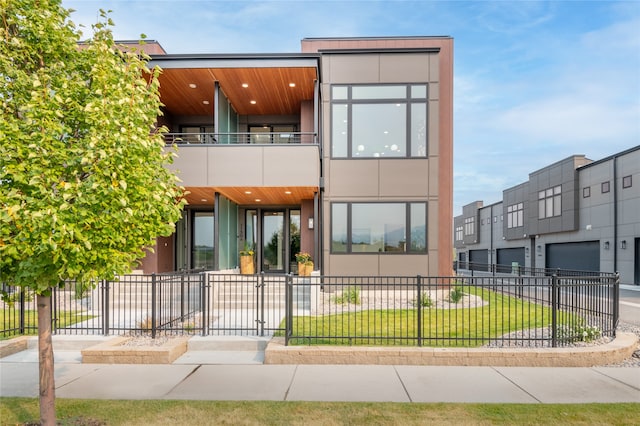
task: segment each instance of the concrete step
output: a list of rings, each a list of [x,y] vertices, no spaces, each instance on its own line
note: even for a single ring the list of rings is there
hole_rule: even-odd
[[[252,351],[263,352],[272,337],[242,336],[193,336],[188,343],[188,351]]]

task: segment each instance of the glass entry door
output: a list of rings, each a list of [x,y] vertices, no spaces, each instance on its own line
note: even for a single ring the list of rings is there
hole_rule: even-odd
[[[285,243],[284,226],[285,218],[284,211],[263,211],[262,230],[262,235],[263,239],[262,246],[262,271],[267,272],[285,272],[285,255],[286,247]]]
[[[245,241],[248,246],[256,249],[258,272],[294,273],[298,270],[295,255],[300,251],[300,209],[267,210],[257,209],[252,209],[245,212]]]
[[[192,268],[197,269],[202,268],[210,270],[214,269],[214,212],[204,212],[194,211],[193,226],[192,251],[191,256],[192,264]]]

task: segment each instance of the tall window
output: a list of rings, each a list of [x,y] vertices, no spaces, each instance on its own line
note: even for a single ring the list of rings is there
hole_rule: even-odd
[[[561,202],[561,186],[559,185],[539,192],[538,196],[539,204],[538,203],[539,210],[538,215],[539,219],[552,218],[550,217],[561,216],[562,211]]]
[[[473,217],[468,217],[464,219],[464,235],[474,235],[475,233],[475,218]]]
[[[457,226],[455,230],[455,240],[458,241],[462,241],[464,236],[463,231],[464,233],[463,226]]]
[[[516,203],[518,204],[511,205],[507,207],[507,228],[513,228],[520,227],[524,226],[524,219],[523,203]]]
[[[416,203],[333,203],[331,207],[331,230],[332,236],[331,249],[332,253],[392,253],[396,252],[426,253],[426,234],[427,214],[426,203],[418,202]]]
[[[337,85],[332,87],[332,158],[382,158],[427,157],[427,84],[387,84],[385,85]]]

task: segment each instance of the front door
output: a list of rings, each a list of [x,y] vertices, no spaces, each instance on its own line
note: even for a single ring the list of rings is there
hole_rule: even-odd
[[[282,209],[268,209],[246,210],[245,217],[245,240],[248,245],[256,249],[258,272],[294,273],[298,270],[294,255],[300,251],[300,209]]]

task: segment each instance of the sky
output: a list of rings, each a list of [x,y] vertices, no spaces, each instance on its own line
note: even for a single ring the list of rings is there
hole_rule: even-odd
[[[503,190],[527,181],[530,173],[575,154],[596,160],[640,145],[640,1],[334,1],[223,1],[129,0],[125,1],[63,0],[63,7],[75,9],[70,20],[85,26],[86,35],[97,18],[99,9],[112,10],[114,38],[121,40],[138,39],[141,34],[159,42],[168,53],[300,53],[300,40],[306,37],[338,37],[444,35],[454,38],[454,215],[462,215],[462,206],[481,199],[486,205],[501,201]]]

